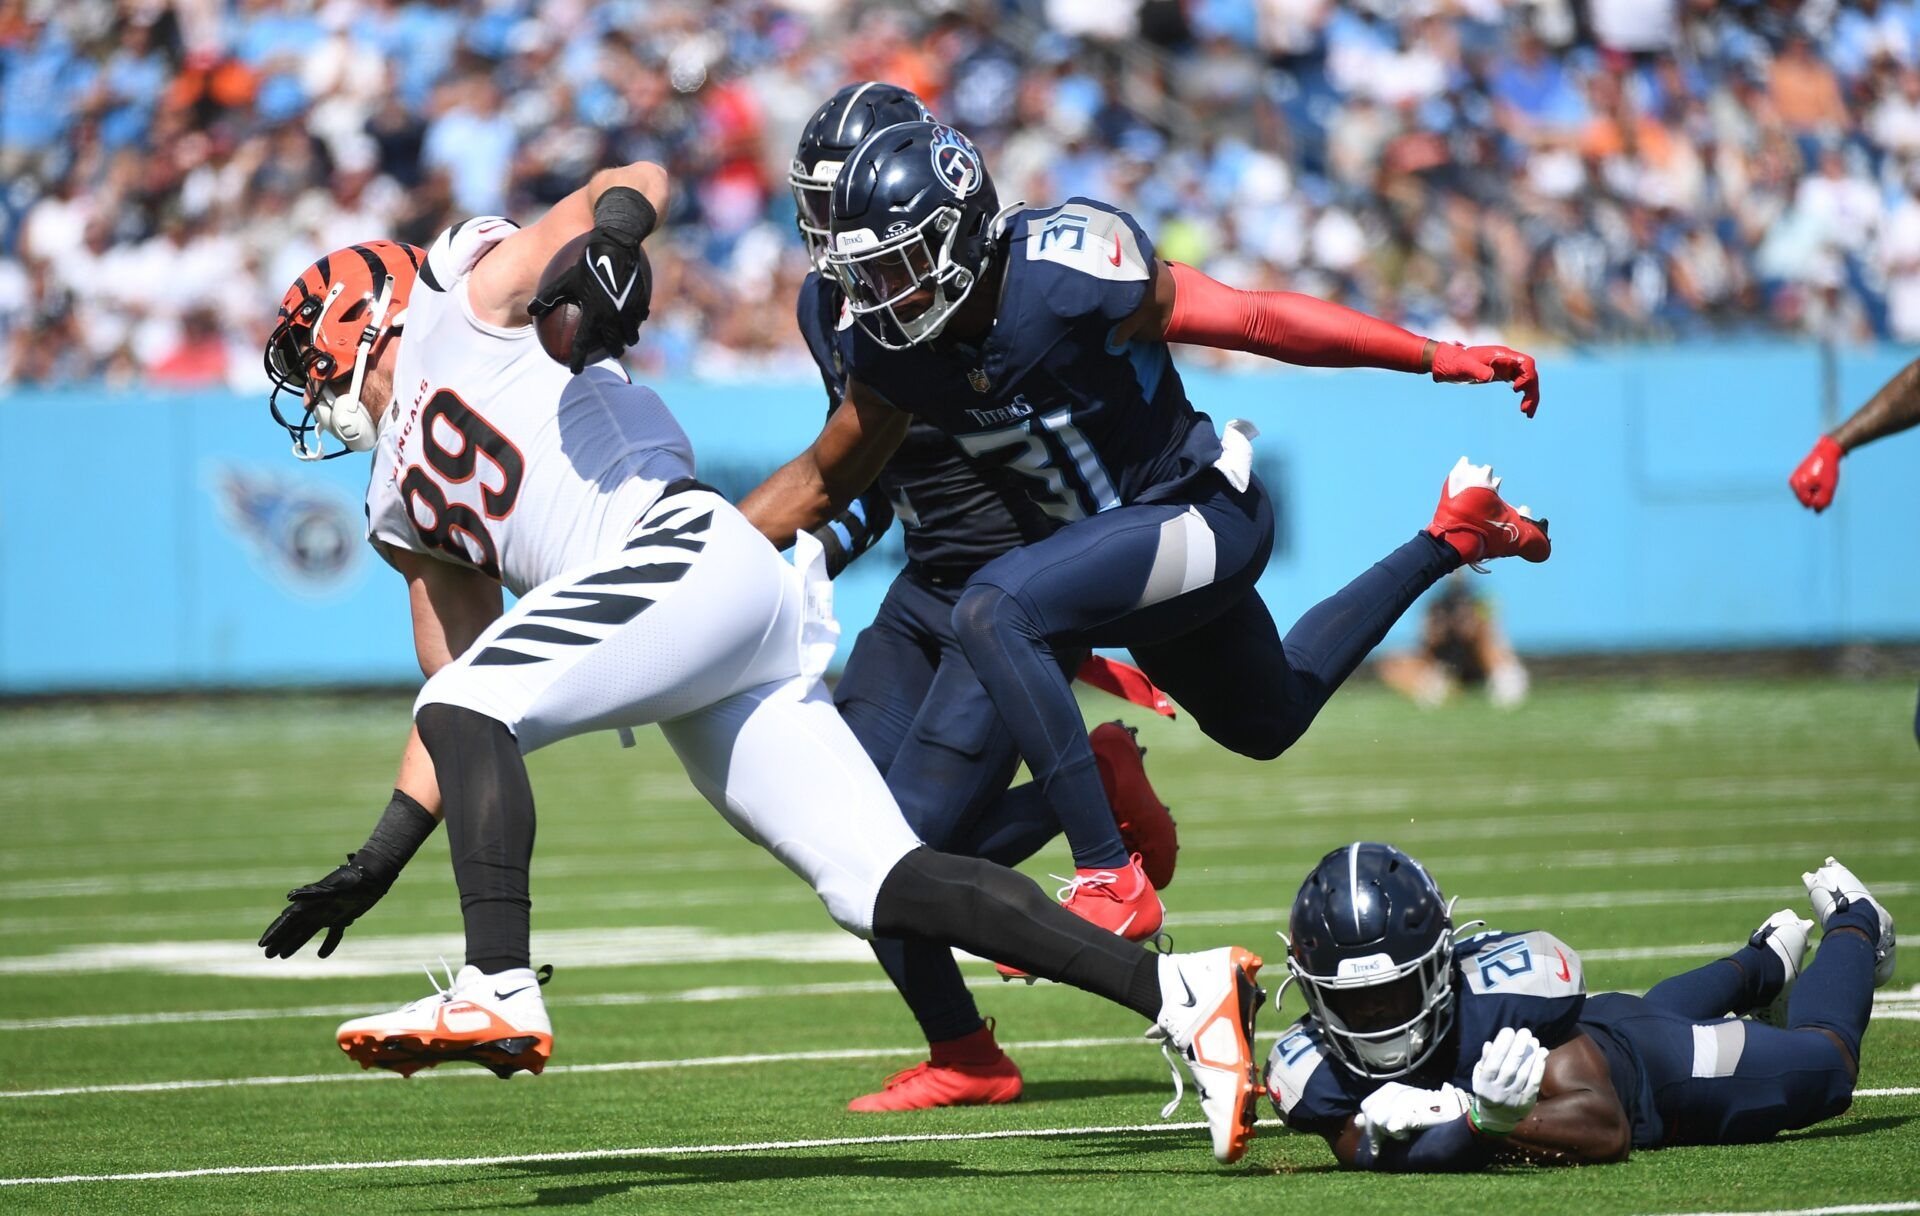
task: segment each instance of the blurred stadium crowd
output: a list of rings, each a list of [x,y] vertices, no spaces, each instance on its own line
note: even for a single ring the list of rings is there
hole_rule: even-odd
[[[320,251],[385,234],[423,245],[454,216],[532,213],[611,160],[658,159],[678,180],[671,227],[655,244],[659,307],[635,357],[648,371],[749,376],[800,358],[791,301],[806,267],[785,182],[794,137],[814,106],[844,81],[880,77],[912,88],[982,145],[1004,201],[1096,195],[1134,209],[1167,257],[1191,261],[1227,282],[1321,294],[1450,338],[1531,342],[1661,339],[1733,332],[1920,341],[1920,3],[1897,0],[936,0],[881,5],[853,0],[291,0],[0,0],[0,385],[74,381],[263,387],[258,351],[280,292]]]

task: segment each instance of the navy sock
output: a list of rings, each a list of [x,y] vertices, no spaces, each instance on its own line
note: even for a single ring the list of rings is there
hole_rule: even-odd
[[[1867,900],[1857,898],[1843,911],[1834,914],[1825,927],[1813,961],[1794,988],[1787,1009],[1790,1029],[1817,1028],[1833,1032],[1845,1043],[1857,1066],[1861,1043],[1871,1013],[1876,949],[1880,931],[1877,909]],[[1861,933],[1839,931],[1858,928]]]
[[[971,666],[999,710],[1038,787],[1067,838],[1077,867],[1123,869],[1129,861],[1099,777],[1080,707],[1040,625],[1015,597],[992,585],[976,584],[964,593],[955,607],[954,628]]]
[[[1450,545],[1422,531],[1342,588],[1307,611],[1286,634],[1283,641],[1288,667],[1296,674],[1298,687],[1292,698],[1307,722],[1382,640],[1388,631],[1424,592],[1461,564],[1458,554]]]
[[[870,944],[878,960],[911,1010],[929,1044],[950,1041],[977,1031],[984,1023],[948,946],[927,941],[877,937]]]
[[[1715,1019],[1744,1013],[1774,1000],[1785,981],[1785,964],[1769,947],[1747,945],[1732,955],[1661,981],[1646,993],[1645,1001],[1693,1020]]]

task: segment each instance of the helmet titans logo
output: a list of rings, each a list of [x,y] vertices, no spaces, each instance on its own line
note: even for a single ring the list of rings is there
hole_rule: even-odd
[[[951,127],[940,126],[935,129],[931,145],[931,162],[936,174],[957,199],[965,199],[978,190],[985,176],[978,153],[967,137]]]

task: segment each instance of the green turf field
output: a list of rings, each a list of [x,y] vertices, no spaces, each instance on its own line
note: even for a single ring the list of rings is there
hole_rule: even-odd
[[[556,1056],[546,1076],[504,1083],[465,1065],[402,1081],[353,1069],[332,1044],[334,1023],[427,993],[419,963],[459,958],[458,911],[441,838],[329,962],[264,963],[251,945],[289,886],[318,877],[362,838],[385,798],[408,703],[287,699],[196,707],[25,710],[0,714],[0,958],[9,974],[0,991],[0,1179],[352,1162],[356,1168],[0,1187],[4,1211],[471,1211],[502,1207],[964,1210],[1263,1211],[1710,1212],[1892,1203],[1920,1208],[1920,953],[1909,957],[1867,1039],[1860,1095],[1848,1117],[1765,1146],[1645,1153],[1622,1167],[1415,1180],[1341,1176],[1322,1142],[1267,1125],[1239,1167],[1214,1164],[1191,1096],[1171,1129],[1153,1125],[1169,1084],[1133,1016],[1057,986],[1002,987],[977,963],[978,996],[1026,1073],[1027,1096],[1013,1107],[854,1117],[842,1103],[919,1058],[912,1024],[856,941],[839,933],[799,881],[739,840],[692,793],[656,734],[624,752],[607,735],[568,742],[532,760],[541,824],[534,872],[536,961],[552,961]],[[1186,724],[1145,723],[1149,769],[1184,829],[1170,925],[1181,949],[1240,942],[1279,960],[1275,931],[1304,871],[1327,849],[1359,837],[1392,840],[1424,859],[1467,917],[1552,930],[1583,952],[1590,989],[1639,988],[1731,948],[1773,909],[1804,903],[1797,876],[1831,851],[1853,866],[1907,924],[1920,923],[1920,755],[1912,738],[1912,682],[1548,686],[1514,716],[1473,704],[1425,714],[1368,687],[1345,692],[1286,760],[1264,766],[1226,755]],[[1071,864],[1057,847],[1029,867],[1038,877]],[[879,1142],[732,1148],[871,1136]],[[445,1165],[372,1168],[425,1157]],[[1284,1024],[1268,1009],[1264,1040]]]

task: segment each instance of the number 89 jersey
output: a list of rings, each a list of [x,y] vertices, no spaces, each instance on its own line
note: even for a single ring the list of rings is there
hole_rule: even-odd
[[[379,428],[366,502],[368,538],[477,569],[519,594],[619,544],[669,481],[693,475],[691,444],[657,393],[631,383],[617,361],[603,360],[576,377],[545,354],[532,326],[504,328],[477,318],[467,295],[468,274],[484,255],[518,227],[507,219],[487,217],[463,221],[436,238],[423,262],[401,329],[391,402]]]
[[[1447,1082],[1471,1092],[1473,1070],[1484,1046],[1505,1027],[1528,1028],[1549,1050],[1573,1038],[1585,1000],[1584,975],[1579,956],[1556,937],[1543,931],[1512,933],[1487,931],[1459,942],[1454,948],[1454,1030],[1422,1068],[1400,1082],[1432,1090]],[[1349,1068],[1324,1044],[1317,1022],[1308,1015],[1298,1020],[1277,1042],[1268,1057],[1266,1081],[1275,1110],[1291,1129],[1327,1134],[1337,1132],[1358,1112],[1364,1099],[1387,1082],[1364,1077]]]

